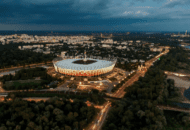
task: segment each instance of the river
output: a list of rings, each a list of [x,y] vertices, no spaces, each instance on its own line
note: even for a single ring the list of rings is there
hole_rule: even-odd
[[[190,100],[190,87],[184,91],[184,96],[188,99]]]

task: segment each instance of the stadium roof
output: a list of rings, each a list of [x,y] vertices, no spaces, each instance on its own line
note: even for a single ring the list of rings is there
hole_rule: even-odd
[[[103,60],[95,59],[87,58],[90,60],[94,60],[98,61],[91,64],[76,64],[71,62],[78,60],[82,60],[80,59],[68,59],[60,61],[58,61],[55,65],[58,67],[67,69],[80,70],[95,70],[100,69],[111,66],[111,65],[116,64],[112,61]]]

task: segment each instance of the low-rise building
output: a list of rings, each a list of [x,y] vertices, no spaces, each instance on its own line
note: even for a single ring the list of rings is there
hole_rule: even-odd
[[[102,44],[102,47],[107,48],[111,48],[111,45],[107,44]]]
[[[139,62],[144,63],[146,61],[141,59],[140,58]]]
[[[158,51],[162,51],[164,49],[162,48],[150,48],[150,51],[157,52]]]
[[[128,45],[128,43],[126,42],[121,42],[121,45]]]
[[[134,63],[137,62],[139,61],[136,59],[130,61]]]

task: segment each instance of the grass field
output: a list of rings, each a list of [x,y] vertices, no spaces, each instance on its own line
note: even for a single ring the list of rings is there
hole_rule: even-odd
[[[27,80],[19,80],[9,81],[5,82],[5,86],[10,87],[8,86],[12,86],[19,83],[32,83],[30,82],[37,83],[41,83],[42,80],[29,79]]]

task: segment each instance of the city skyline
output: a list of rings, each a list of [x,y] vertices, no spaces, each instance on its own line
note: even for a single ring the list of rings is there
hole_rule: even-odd
[[[190,20],[188,19],[190,15],[188,7],[189,7],[190,1],[186,0],[137,0],[133,1],[129,0],[120,1],[112,0],[106,0],[102,1],[98,0],[94,1],[95,0],[90,1],[84,0],[63,1],[57,0],[58,1],[48,0],[35,0],[29,1],[23,0],[19,0],[15,2],[12,0],[0,1],[1,11],[0,22],[0,30],[15,30],[19,31],[26,30],[39,30],[44,31],[48,30],[57,31],[183,31],[187,30],[190,25]]]

